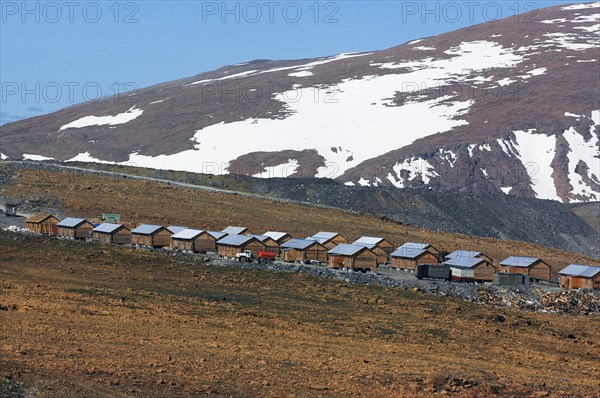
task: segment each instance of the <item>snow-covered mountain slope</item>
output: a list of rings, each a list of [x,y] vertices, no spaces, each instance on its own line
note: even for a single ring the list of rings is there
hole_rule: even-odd
[[[568,202],[600,200],[600,3],[551,7],[515,18],[486,23],[438,36],[418,40],[383,51],[295,61],[255,61],[148,88],[116,100],[112,98],[69,108],[56,113],[3,126],[0,135],[2,157],[127,163],[140,166],[220,174],[233,173],[265,177],[311,176],[337,178],[349,185],[429,186],[435,189],[491,193],[496,192]]]

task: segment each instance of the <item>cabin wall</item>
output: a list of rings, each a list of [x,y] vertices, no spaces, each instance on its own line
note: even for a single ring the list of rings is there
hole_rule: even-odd
[[[176,239],[172,239],[171,242],[171,247],[174,249],[184,251],[193,251],[194,249],[194,244],[193,240]]]
[[[496,269],[492,264],[485,262],[475,267],[474,273],[474,279],[478,281],[493,281],[493,279]]]
[[[33,222],[26,222],[26,228],[37,233],[48,235],[53,235],[53,227],[60,221],[54,217],[50,217],[50,218],[44,221],[39,223]]]
[[[194,246],[193,250],[196,252],[206,253],[207,252],[216,252],[217,250],[216,243],[216,239],[207,233],[203,233],[194,240]]]
[[[529,273],[529,274],[531,278],[541,280],[549,280],[551,275],[551,270],[549,265],[545,263],[541,262],[540,262],[531,267]]]
[[[160,247],[170,246],[171,242],[171,236],[172,236],[171,232],[166,229],[164,229],[152,235],[151,236],[151,246]]]
[[[594,279],[575,276],[560,275],[560,285],[565,288],[570,289],[600,289],[600,276],[598,276]]]
[[[75,238],[78,239],[86,239],[90,237],[91,232],[94,228],[93,224],[89,223],[86,222],[76,228],[75,229]]]

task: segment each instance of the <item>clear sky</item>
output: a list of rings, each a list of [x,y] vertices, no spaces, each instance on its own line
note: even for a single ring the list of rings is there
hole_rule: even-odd
[[[223,66],[255,59],[296,59],[389,48],[417,38],[435,35],[467,26],[557,4],[578,3],[583,1],[522,1],[510,0],[488,1],[253,1],[72,1],[18,1],[0,0],[0,77],[1,83],[0,124],[55,111],[67,106],[137,87],[144,87],[179,78],[191,76]]]

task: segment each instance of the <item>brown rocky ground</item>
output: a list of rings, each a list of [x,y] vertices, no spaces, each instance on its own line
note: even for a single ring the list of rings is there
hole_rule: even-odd
[[[0,194],[13,198],[50,203],[67,216],[95,217],[105,212],[120,213],[125,221],[137,223],[155,223],[167,225],[182,225],[205,229],[220,230],[229,225],[243,225],[258,234],[268,230],[284,230],[297,237],[309,236],[318,231],[337,231],[352,240],[364,235],[383,236],[397,246],[408,241],[418,241],[429,242],[441,250],[452,251],[458,249],[479,250],[498,260],[514,255],[523,255],[543,258],[552,266],[555,273],[572,262],[600,266],[600,260],[589,257],[544,246],[521,242],[478,237],[434,231],[384,220],[371,216],[333,209],[251,197],[195,190],[153,182],[101,176],[76,172],[55,172],[35,170],[18,171],[12,182],[3,186]]]
[[[456,397],[597,396],[600,386],[600,318],[561,316],[485,307],[451,299],[374,286],[364,288],[297,274],[243,270],[182,261],[165,255],[112,247],[35,238],[25,238],[2,232],[0,236],[0,371],[2,396],[64,397],[69,396],[298,396]]]

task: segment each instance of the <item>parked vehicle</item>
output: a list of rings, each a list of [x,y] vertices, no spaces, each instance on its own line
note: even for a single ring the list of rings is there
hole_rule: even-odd
[[[249,250],[245,250],[244,252],[236,254],[236,260],[243,262],[250,262],[256,259],[260,262],[267,262],[267,261],[271,262],[275,260],[276,254],[272,252],[262,251],[258,251],[258,256],[254,256],[254,254]]]

